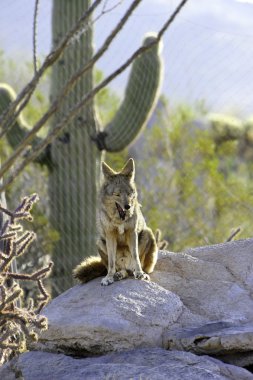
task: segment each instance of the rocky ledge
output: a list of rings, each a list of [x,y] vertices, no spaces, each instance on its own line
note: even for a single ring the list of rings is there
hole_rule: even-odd
[[[55,299],[42,312],[48,317],[49,329],[40,336],[39,343],[31,347],[32,351],[21,355],[8,363],[0,369],[0,378],[4,380],[19,379],[61,379],[150,379],[253,379],[253,375],[249,370],[253,365],[253,238],[239,241],[192,249],[182,253],[174,253],[161,250],[157,265],[150,282],[129,279],[117,282],[107,287],[101,287],[99,278],[84,285],[77,285]]]

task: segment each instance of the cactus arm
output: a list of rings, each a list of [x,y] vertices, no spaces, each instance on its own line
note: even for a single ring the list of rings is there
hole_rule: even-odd
[[[14,148],[20,141],[25,136],[27,127],[29,126],[25,123],[21,115],[16,121],[12,129],[6,132],[7,138],[11,146]],[[0,83],[0,114],[5,111],[12,101],[14,101],[16,97],[16,94],[12,87],[7,84]]]
[[[152,113],[157,102],[160,89],[163,67],[160,53],[161,47],[160,43],[155,45],[135,60],[132,67],[124,98],[115,116],[111,122],[106,125],[102,134],[97,136],[97,141],[103,149],[112,152],[117,152],[127,147],[135,139],[147,122]],[[150,43],[157,36],[149,35],[144,40],[143,45]]]
[[[26,135],[29,129],[31,128],[26,122],[21,114],[17,119],[11,129],[7,130],[6,134],[8,142],[9,142],[10,146],[14,149]],[[16,98],[16,93],[10,85],[4,83],[0,83],[0,114],[5,111],[12,101],[13,102]],[[40,156],[36,158],[35,162],[42,164],[50,164],[50,150],[48,147]],[[40,143],[42,139],[38,137],[35,137],[32,144],[35,147],[39,143]]]

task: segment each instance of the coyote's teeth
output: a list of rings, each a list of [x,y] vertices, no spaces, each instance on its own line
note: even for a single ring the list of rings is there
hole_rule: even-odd
[[[123,221],[125,219],[126,213],[118,203],[116,201],[116,206],[120,217]]]

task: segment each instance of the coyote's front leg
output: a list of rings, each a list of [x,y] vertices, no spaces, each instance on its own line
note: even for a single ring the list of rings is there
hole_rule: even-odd
[[[145,280],[149,280],[149,277],[142,269],[139,256],[138,247],[138,236],[136,231],[131,231],[128,235],[128,243],[131,254],[134,261],[135,266],[134,273],[135,278],[138,279]]]
[[[113,233],[111,232],[110,232],[106,234],[106,246],[108,258],[108,272],[106,276],[102,279],[101,284],[101,285],[106,286],[112,284],[114,281],[114,275],[116,271],[115,266],[116,260],[116,256],[117,242],[115,237]]]

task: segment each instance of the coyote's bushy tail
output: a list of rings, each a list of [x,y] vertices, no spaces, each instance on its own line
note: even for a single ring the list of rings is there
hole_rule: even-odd
[[[91,280],[101,276],[105,276],[107,273],[107,269],[103,263],[102,262],[100,257],[92,256],[87,258],[83,261],[73,270],[73,274],[74,278],[78,279],[81,283],[85,283]]]

